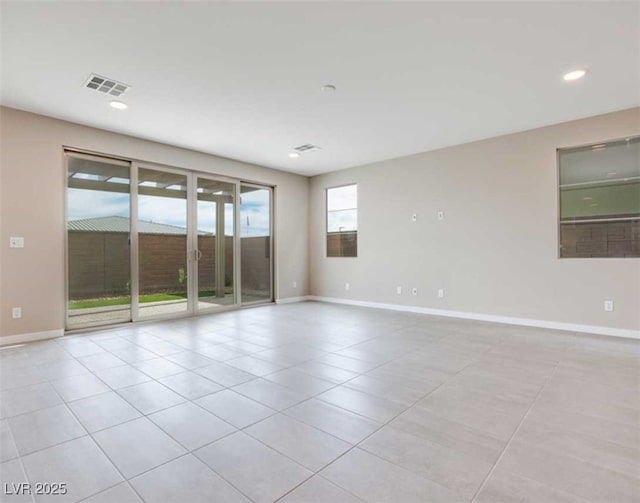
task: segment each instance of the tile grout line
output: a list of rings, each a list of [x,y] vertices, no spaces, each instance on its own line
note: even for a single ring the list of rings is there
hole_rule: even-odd
[[[68,406],[65,401],[65,404],[77,421],[85,430],[88,436],[96,447],[100,450],[105,458],[120,476],[122,480],[112,486],[108,487],[97,493],[90,494],[82,500],[85,500],[97,494],[99,494],[115,487],[123,482],[125,482],[140,499],[144,501],[142,497],[129,482],[128,480],[102,447],[99,443],[93,436],[93,435],[82,423],[72,408]]]
[[[345,456],[350,452],[357,448],[363,443],[404,413],[415,406],[417,402],[424,399],[433,393],[441,387],[448,381],[463,371],[478,360],[478,359],[489,351],[488,349],[475,359],[471,361],[461,369],[445,379],[444,381],[424,395],[408,407],[404,409],[386,422],[381,424],[381,426],[373,431],[339,456],[331,461],[315,472],[313,476],[319,476],[323,478],[321,474],[322,471]],[[424,479],[448,489],[448,487],[431,480],[388,460],[368,451],[364,449],[362,450],[375,457],[416,475]],[[310,479],[306,479],[283,495],[276,501],[279,501]],[[328,479],[324,479],[332,483],[341,489],[351,494],[349,490]],[[338,406],[343,410],[349,410]],[[362,417],[366,417],[359,414]]]
[[[557,361],[553,369],[543,384],[538,392],[533,398],[532,402],[527,409],[523,417],[522,417],[515,430],[507,442],[502,451],[484,480],[480,487],[472,499],[475,501],[482,490],[486,485],[491,476],[508,448],[526,420],[529,414],[537,402],[539,397],[546,388],[548,384],[550,379],[555,375],[557,375],[557,372],[562,365],[562,361]],[[383,427],[388,425],[397,417],[408,410],[416,406],[418,402],[437,390],[439,388],[445,384],[452,381],[451,379],[478,360],[478,358],[476,358],[467,365],[454,374],[448,377],[439,385],[421,398],[417,400],[412,404],[385,423],[379,428],[349,449],[343,455],[350,451],[354,448],[359,446],[363,442],[373,435]],[[324,352],[324,354],[337,354],[341,351],[350,347],[355,347],[368,341],[373,341],[379,339],[384,341],[384,336],[376,336],[372,337],[338,350]],[[346,384],[352,380],[356,379],[361,376],[365,376],[372,371],[381,366],[385,366],[385,363],[381,363],[381,364],[374,368],[369,370],[368,372],[360,373],[352,378],[342,383],[333,383],[335,384],[331,389]],[[87,369],[89,374],[92,374],[100,380],[103,381],[97,374],[98,370],[92,370],[85,366],[83,362],[80,361],[81,358],[87,358],[93,355],[91,355],[76,357],[72,355],[70,357],[77,361],[81,364]],[[319,473],[332,463],[338,460],[343,456],[339,456],[339,457],[329,463],[315,472],[312,476],[306,479],[303,483],[307,481],[312,477],[317,476],[325,480],[328,480]],[[135,340],[129,336],[122,336],[122,338],[127,340],[127,342],[143,349],[147,351],[151,351],[153,354],[153,349],[148,349],[147,345],[141,345],[131,341]],[[500,346],[504,346],[506,341],[502,341],[495,346],[480,354],[485,355],[483,354],[490,353]],[[329,405],[346,411],[352,414],[367,418],[367,416],[362,416],[357,413],[329,403]],[[181,352],[185,352],[189,351],[203,355],[193,348],[187,347],[181,347]],[[288,410],[293,407],[300,404],[294,404],[288,408],[279,411],[275,411],[274,414],[279,414],[288,415],[284,412]],[[112,351],[105,348],[101,346],[98,342],[93,342],[104,350],[108,354],[112,354],[118,357]],[[317,397],[317,395],[329,390],[324,390],[324,391],[311,396],[299,403],[303,403]],[[187,453],[177,457],[167,462],[168,463],[177,459],[180,459],[188,453],[192,453],[194,452],[187,449]],[[274,373],[290,368],[295,368],[298,364],[294,364],[273,372]],[[193,400],[191,400],[185,397],[186,401],[185,403],[192,403],[198,407],[203,408]],[[189,369],[183,366],[183,372],[193,372],[197,374],[196,369]],[[124,364],[131,366],[136,369],[135,363],[126,361],[123,360]],[[379,395],[370,394],[369,392],[355,389],[361,393],[369,395],[375,397]],[[250,353],[243,356],[248,356],[253,357],[258,359],[262,359],[254,353]],[[355,358],[350,356],[338,355],[355,360],[362,361],[366,362],[366,360],[360,360],[360,358]],[[159,384],[164,384],[159,381],[160,378],[156,378],[149,376],[151,381],[159,382]],[[270,374],[266,374],[263,376],[255,376],[256,379],[266,379]],[[331,435],[331,434],[320,429],[312,425],[307,425],[313,428],[328,434]],[[296,390],[293,388],[289,388],[276,382],[272,381],[275,384],[290,389],[295,392]],[[213,360],[212,364],[225,364],[225,362],[221,362],[217,360]],[[221,420],[223,421],[225,420],[216,415],[212,412],[206,409],[205,410]],[[167,359],[166,356],[168,355],[161,355],[156,353],[158,359],[159,358]],[[458,334],[450,334],[442,338],[446,340],[449,336],[454,337]],[[299,485],[290,490],[290,491],[281,497],[282,498],[301,485],[300,483]],[[114,392],[118,395],[117,390],[112,389],[107,383],[107,388],[111,388],[110,392]],[[319,376],[315,376],[312,374],[307,374],[313,377],[322,380],[323,378]],[[346,489],[342,488],[334,482],[330,481],[329,482],[346,491]],[[288,344],[284,344],[278,347],[286,347],[291,344],[296,344],[294,343],[290,343]],[[265,444],[264,445],[268,448],[277,452],[280,452]],[[170,343],[168,335],[166,340],[162,339],[164,342]],[[215,383],[216,381],[212,380],[205,376],[201,376]],[[47,379],[45,382],[51,383],[53,381],[51,379]],[[244,339],[251,344],[251,339],[249,338]],[[395,358],[394,360],[402,358],[403,354]],[[232,390],[232,387],[228,387],[224,386],[225,389]],[[207,465],[207,467],[213,471],[217,474],[217,472]],[[393,333],[400,331],[403,329],[396,329]],[[312,358],[306,361],[317,361],[313,358]],[[255,400],[250,397],[244,397],[250,400]],[[68,403],[63,400],[62,402],[68,406]],[[102,490],[101,493],[108,490],[109,488]],[[148,417],[148,415],[143,414],[142,417]],[[292,459],[293,462],[299,464],[298,462]],[[170,434],[166,434],[171,438],[173,438]],[[258,439],[254,439],[261,443],[263,443]],[[146,332],[150,335],[154,335],[152,333]],[[324,364],[333,367],[333,365],[328,364]],[[274,348],[267,348],[267,350],[272,349],[276,349]],[[64,347],[62,349],[68,353]],[[269,360],[264,360],[262,361],[269,362]],[[178,404],[168,407],[169,408],[177,405]],[[289,457],[281,453],[284,456],[288,458]],[[227,343],[225,343],[219,343],[223,345]],[[340,369],[342,367],[334,367]],[[242,429],[237,430],[242,432]],[[219,344],[212,344],[215,346]],[[204,354],[205,358],[208,357]],[[349,370],[347,369],[341,369],[343,370]],[[306,374],[306,372],[300,371]],[[382,457],[376,456],[382,459]],[[157,426],[162,429],[159,425]],[[196,456],[197,459],[201,460]],[[258,403],[262,403],[257,401],[256,401]],[[380,398],[385,398],[383,397],[379,397]],[[167,387],[166,385],[163,386]],[[301,421],[303,423],[305,422]],[[89,434],[91,436],[93,435]]]
[[[508,440],[498,457],[471,499],[469,503],[475,503],[478,497],[497,467],[499,463],[504,456],[507,450],[513,441],[516,435],[519,431],[542,393],[550,382],[560,364],[560,360],[558,360],[553,369],[538,392],[517,426]]]

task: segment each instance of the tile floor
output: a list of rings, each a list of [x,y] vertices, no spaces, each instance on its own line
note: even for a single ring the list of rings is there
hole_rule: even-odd
[[[640,501],[640,341],[317,303],[263,307],[191,319],[106,330],[1,350],[0,468],[3,487],[1,501],[168,502],[268,501],[325,503],[371,501],[389,502]],[[16,496],[21,483],[66,483],[66,495]]]

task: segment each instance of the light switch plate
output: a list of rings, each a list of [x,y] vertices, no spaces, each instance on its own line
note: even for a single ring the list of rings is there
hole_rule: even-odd
[[[24,248],[24,237],[10,237],[10,248]]]

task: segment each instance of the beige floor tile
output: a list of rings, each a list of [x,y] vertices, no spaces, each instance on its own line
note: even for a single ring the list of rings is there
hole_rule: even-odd
[[[362,503],[363,501],[320,476],[315,476],[300,485],[279,501],[282,503]]]
[[[426,501],[435,502],[447,502],[460,501],[462,497],[440,485],[423,478],[414,473],[359,449],[355,448],[323,470],[320,475],[351,493],[366,501],[385,502],[422,503]]]
[[[24,455],[76,438],[86,435],[86,431],[74,416],[65,404],[56,406],[13,417],[8,420],[19,454]]]
[[[256,379],[233,387],[234,391],[276,410],[283,410],[303,401],[310,395],[301,393],[264,379]]]
[[[311,399],[286,410],[285,414],[317,428],[354,445],[361,441],[383,425],[371,419],[370,419],[317,399]]]
[[[148,419],[143,417],[96,433],[92,436],[115,465],[125,477],[130,478],[165,463],[186,453],[185,449]]]
[[[251,399],[237,393],[231,390],[223,390],[223,391],[203,397],[194,402],[225,421],[238,428],[243,428],[268,417],[276,413],[276,411]]]
[[[271,502],[276,500],[311,476],[312,472],[247,435],[241,432],[237,432],[194,452],[196,455],[217,473],[256,503]]]
[[[240,502],[250,502],[247,498],[193,455],[189,454],[161,466],[131,480],[131,484],[142,497],[146,503],[199,503],[219,502],[223,503]]]
[[[477,456],[467,450],[459,450],[409,434],[391,427],[385,426],[359,445],[360,448],[446,487],[462,496],[467,500],[471,500],[494,464],[495,460],[489,460],[482,456]]]
[[[181,444],[189,451],[203,446],[235,431],[236,428],[203,409],[192,403],[187,402],[150,415],[148,418]]]
[[[22,458],[23,464],[29,481],[40,481],[61,482],[66,484],[67,494],[55,495],[55,501],[64,502],[75,502],[115,485],[122,481],[121,476],[110,461],[102,452],[91,437],[86,436],[33,453]],[[36,501],[51,501],[54,496],[36,496]]]
[[[111,488],[94,495],[83,501],[83,503],[142,503],[142,501],[130,486],[128,483],[121,483]]]
[[[632,477],[571,457],[559,452],[545,450],[534,445],[514,440],[507,449],[498,464],[498,468],[536,481],[551,488],[593,501],[636,501],[640,496],[640,478]]]
[[[309,469],[316,472],[334,460],[352,447],[352,445],[322,431],[282,414],[278,414],[268,418],[245,429],[244,432],[250,435]]]
[[[318,399],[369,418],[381,423],[389,421],[402,412],[407,409],[408,405],[378,397],[349,388],[342,385],[317,396]]]

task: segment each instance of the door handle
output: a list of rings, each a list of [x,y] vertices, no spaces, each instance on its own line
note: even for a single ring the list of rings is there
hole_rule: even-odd
[[[197,250],[194,250],[194,259],[195,261],[199,261],[202,257],[202,253],[199,249],[195,249]]]

